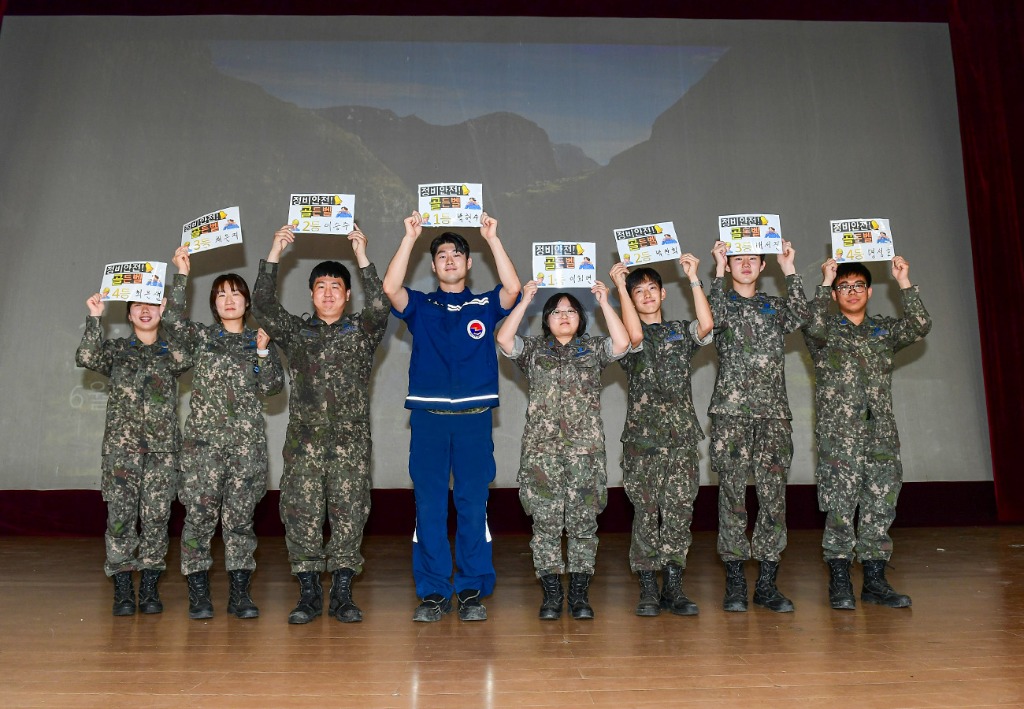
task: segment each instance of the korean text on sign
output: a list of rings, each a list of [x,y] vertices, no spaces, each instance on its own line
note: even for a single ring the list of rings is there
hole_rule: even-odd
[[[423,227],[479,227],[483,208],[482,185],[477,183],[436,183],[418,185],[418,210],[423,217]]]

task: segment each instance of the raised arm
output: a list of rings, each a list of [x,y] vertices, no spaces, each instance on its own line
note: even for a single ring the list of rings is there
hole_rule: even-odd
[[[496,335],[496,343],[504,355],[511,356],[515,346],[515,338],[529,305],[534,299],[541,281],[528,281],[522,288],[522,298],[502,323]]]
[[[903,305],[903,315],[892,328],[891,336],[895,342],[895,348],[898,350],[926,336],[931,329],[932,321],[920,298],[918,288],[913,285],[909,277],[909,265],[905,258],[899,256],[895,256],[892,263],[892,274],[900,288]]]
[[[612,354],[617,357],[626,353],[630,347],[630,337],[621,319],[610,303],[608,296],[609,288],[602,282],[597,280],[591,290],[604,316],[612,343]]]
[[[786,278],[787,290],[787,310],[784,325],[785,332],[792,332],[802,327],[809,320],[810,315],[801,277],[796,271],[795,264],[795,252],[790,241],[783,240],[783,250],[778,256],[778,262]]]
[[[714,320],[709,302],[704,292],[702,283],[699,277],[699,260],[693,254],[687,253],[680,256],[680,263],[686,276],[687,276],[694,300],[695,311],[697,319],[697,338],[703,341],[714,328]]]
[[[613,283],[616,287],[617,295],[620,302],[621,314],[621,319],[633,347],[639,347],[643,340],[642,324],[626,285],[626,280],[628,273],[628,268],[622,262],[618,262],[611,267],[609,274]]]
[[[727,254],[729,246],[726,242],[716,241],[711,251],[715,261],[715,276],[711,286],[709,301],[714,322],[720,330],[725,327],[725,305],[724,276],[727,263]]]
[[[383,290],[394,309],[400,313],[404,312],[409,302],[408,293],[404,285],[412,252],[416,242],[422,232],[422,218],[419,212],[414,211],[404,222],[405,232],[397,250],[389,265],[383,280]]]
[[[267,263],[279,263],[280,257],[286,249],[295,239],[293,226],[289,224],[283,226],[275,232],[271,249],[266,259]]]
[[[366,251],[367,239],[357,224],[347,237],[352,247],[356,262],[359,268],[364,268],[370,264]]]
[[[283,388],[284,381],[283,368],[276,347],[271,347],[271,339],[268,333],[263,329],[259,327],[256,338],[258,362],[257,383],[260,393],[266,396],[271,396],[280,392]]]
[[[505,310],[514,306],[521,291],[520,282],[514,265],[507,253],[497,234],[498,221],[484,212],[481,216],[481,223],[480,232],[492,253],[499,278],[502,286],[499,297],[501,305]]]
[[[348,237],[352,245],[353,250],[359,269],[358,273],[363,292],[364,304],[361,313],[362,327],[366,332],[377,336],[376,343],[382,338],[390,315],[391,302],[384,292],[383,285],[374,265],[370,262],[366,253],[367,237],[357,227]]]
[[[293,226],[285,225],[275,232],[271,249],[265,261],[261,262],[259,271],[252,293],[252,309],[254,317],[270,336],[287,350],[290,344],[290,337],[292,317],[284,308],[277,297],[277,276],[280,257],[289,244],[294,242]]]
[[[100,319],[104,313],[105,304],[100,293],[95,293],[86,300],[89,316],[87,320],[83,338],[76,352],[76,366],[90,369],[104,375],[109,376],[112,366],[112,355],[104,346],[103,331]]]
[[[715,278],[724,278],[725,273],[728,262],[728,255],[729,245],[725,242],[719,240],[715,242],[711,251],[715,262]]]
[[[167,305],[162,316],[161,322],[175,338],[181,340],[191,348],[195,343],[196,335],[196,329],[194,325],[185,315],[187,304],[186,288],[190,271],[190,260],[188,246],[182,245],[176,250],[172,261],[179,271],[173,278],[172,285],[168,293]]]
[[[803,331],[809,347],[813,344],[820,347],[826,345],[828,336],[827,327],[828,306],[831,299],[831,287],[836,275],[837,263],[833,258],[829,258],[823,263],[821,268],[823,276],[821,284],[817,287],[816,292],[809,306],[809,317],[803,327]]]

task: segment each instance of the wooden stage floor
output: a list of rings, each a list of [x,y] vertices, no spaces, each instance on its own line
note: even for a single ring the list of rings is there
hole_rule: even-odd
[[[856,567],[857,611],[832,611],[826,602],[827,572],[820,559],[819,532],[792,532],[780,573],[780,587],[795,601],[796,613],[778,615],[754,606],[745,615],[722,612],[723,570],[715,555],[713,533],[697,533],[684,586],[702,610],[697,617],[636,618],[637,585],[628,572],[626,535],[604,535],[591,596],[596,620],[543,622],[535,618],[541,592],[533,576],[527,537],[503,536],[494,541],[499,588],[487,602],[489,621],[462,624],[454,614],[435,624],[412,623],[414,596],[407,539],[377,536],[366,539],[367,568],[353,588],[365,622],[346,625],[325,616],[306,626],[289,626],[285,618],[297,598],[297,586],[288,574],[282,538],[262,539],[253,591],[263,617],[244,621],[226,615],[227,575],[216,565],[212,578],[216,615],[209,621],[188,621],[186,591],[173,546],[161,588],[166,610],[162,615],[115,618],[110,614],[112,585],[102,574],[103,540],[0,537],[0,707],[436,707],[585,706],[758,707],[937,707],[1024,706],[1024,527],[896,529],[896,558],[888,576],[898,590],[913,596],[913,608],[896,611],[859,602],[860,569]]]

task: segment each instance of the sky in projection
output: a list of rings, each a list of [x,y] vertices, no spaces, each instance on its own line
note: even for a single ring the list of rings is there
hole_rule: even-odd
[[[306,108],[358,105],[391,110],[400,116],[414,115],[431,124],[452,125],[493,112],[514,112],[540,125],[554,143],[573,143],[601,165],[620,152],[648,138],[653,121],[705,75],[728,48],[703,46],[394,42],[224,41],[211,42],[214,63],[221,72],[259,85],[274,96]]]

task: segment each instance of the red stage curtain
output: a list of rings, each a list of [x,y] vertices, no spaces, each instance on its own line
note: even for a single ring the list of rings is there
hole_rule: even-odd
[[[1021,394],[1024,390],[1024,320],[1021,305],[1024,301],[1024,250],[1022,246],[1020,186],[1024,177],[1024,51],[1024,12],[1016,0],[949,0],[949,21],[957,89],[981,342],[998,519],[1002,522],[1024,522],[1024,479],[1017,460],[1022,440]]]

